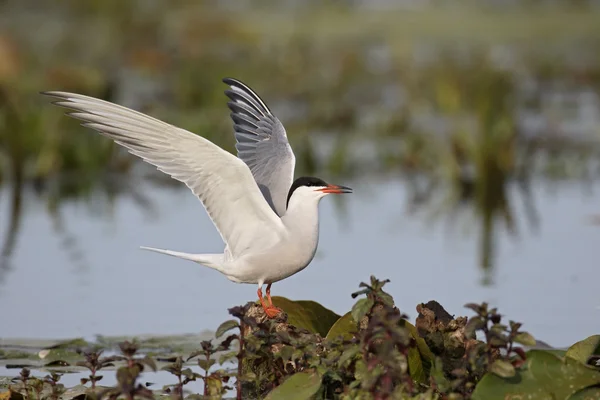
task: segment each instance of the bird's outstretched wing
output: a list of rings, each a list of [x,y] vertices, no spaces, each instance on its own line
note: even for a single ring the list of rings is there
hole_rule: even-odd
[[[228,105],[231,110],[231,117],[234,123],[237,154],[249,167],[262,193],[269,204],[280,217],[286,212],[286,203],[288,192],[293,182],[295,163],[295,157],[287,138],[286,132],[284,127],[278,118],[274,116],[268,107],[253,90],[243,83],[232,78],[226,78],[222,81],[231,87],[224,92],[230,99]]]
[[[82,125],[93,129],[124,147],[131,153],[154,165],[161,171],[186,184],[201,201],[233,256],[239,256],[257,240],[266,241],[274,240],[280,229],[282,222],[265,201],[247,166],[238,158],[202,137],[141,113],[112,103],[83,95],[63,92],[45,92],[41,94],[58,98],[53,104],[73,110],[66,114],[83,121]]]

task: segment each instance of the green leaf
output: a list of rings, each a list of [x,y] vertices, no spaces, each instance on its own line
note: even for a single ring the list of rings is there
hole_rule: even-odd
[[[425,371],[422,358],[417,347],[410,347],[408,351],[407,361],[408,365],[408,371],[412,379],[417,382],[422,383],[426,383],[429,379],[428,375]]]
[[[80,399],[85,399],[90,391],[91,390],[87,387],[82,385],[77,385],[73,387],[66,390],[60,397],[61,399],[65,400]]]
[[[593,335],[584,340],[578,342],[572,345],[566,352],[566,356],[574,359],[582,363],[582,364],[586,364],[590,356],[595,355],[600,355],[600,335]]]
[[[192,359],[201,355],[204,355],[204,350],[196,350],[191,353],[186,360],[186,362],[191,360]]]
[[[600,387],[596,386],[595,387],[591,387],[581,390],[577,392],[573,395],[568,398],[568,400],[600,400]]]
[[[354,319],[357,323],[370,311],[374,304],[373,300],[366,298],[362,298],[355,303],[352,309],[351,313]]]
[[[429,348],[423,338],[420,337],[415,326],[408,321],[403,319],[400,322],[400,326],[406,328],[416,343],[416,347],[410,347],[408,355],[408,360],[409,372],[413,380],[421,383],[425,383],[429,380],[429,376],[434,359],[434,355]]]
[[[483,313],[484,311],[487,312],[487,305],[486,303],[480,304],[472,303],[468,303],[464,305],[464,307],[470,309],[479,315]]]
[[[185,400],[205,400],[206,398],[205,396],[198,394],[190,394],[185,397]]]
[[[542,350],[530,350],[527,354],[527,360],[523,368],[516,371],[515,376],[507,379],[498,376],[492,373],[487,373],[478,383],[472,395],[472,400],[496,398],[501,398],[506,400],[527,398],[531,400],[544,399],[567,399],[577,392],[592,386],[600,384],[600,373],[592,368],[586,366],[571,358],[562,359],[550,352]]]
[[[445,392],[450,390],[451,386],[450,382],[449,382],[444,373],[443,368],[443,363],[441,357],[436,357],[434,361],[433,360],[433,365],[431,369],[431,375],[437,387],[441,392]]]
[[[251,382],[256,381],[257,377],[258,376],[254,373],[250,371],[247,371],[241,378],[241,380],[245,382]]]
[[[282,347],[278,354],[278,356],[283,360],[281,361],[287,362],[291,359],[293,355],[294,349],[292,346],[287,346],[287,345]]]
[[[219,357],[219,364],[224,364],[224,363],[233,359],[237,357],[238,353],[237,351],[231,351],[221,354]]]
[[[321,378],[317,373],[301,372],[293,375],[288,378],[279,386],[270,392],[266,398],[266,400],[304,400],[312,398],[321,387]]]
[[[519,343],[525,346],[529,346],[531,347],[536,345],[536,341],[532,335],[526,332],[520,332],[515,336],[514,341],[514,342]]]
[[[220,337],[227,332],[232,329],[239,327],[239,323],[235,320],[230,320],[223,322],[217,329],[215,335],[216,339]]]
[[[186,368],[181,371],[181,375],[191,380],[195,380],[194,372],[189,368]]]
[[[384,304],[391,307],[394,307],[394,302],[393,297],[389,294],[383,291],[381,291],[378,293],[379,297]]]
[[[139,361],[143,364],[144,364],[150,368],[154,371],[158,370],[155,362],[154,359],[147,355],[142,359]]]
[[[465,328],[465,336],[468,338],[474,338],[476,333],[476,331],[480,330],[486,326],[486,324],[484,320],[480,317],[476,316],[477,317],[472,317],[469,319],[467,324]]]
[[[352,316],[351,312],[348,312],[334,323],[327,334],[326,338],[332,340],[341,337],[345,340],[350,340],[358,330],[357,323]]]
[[[213,359],[209,359],[208,361],[205,359],[198,359],[198,364],[203,370],[208,371],[216,362],[217,361]]]
[[[338,360],[338,365],[342,366],[348,361],[355,357],[360,351],[360,347],[357,345],[352,345],[348,348],[346,348]]]
[[[516,371],[513,365],[509,362],[501,359],[497,359],[490,367],[490,372],[491,372],[503,378],[509,378],[515,376]]]
[[[282,309],[288,316],[288,323],[299,328],[304,328],[311,332],[325,337],[330,329],[341,316],[332,311],[313,301],[303,301],[305,300],[296,301],[290,300],[284,297],[274,296],[272,299],[274,305]]]

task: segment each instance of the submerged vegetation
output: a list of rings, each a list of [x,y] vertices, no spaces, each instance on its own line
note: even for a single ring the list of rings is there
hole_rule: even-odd
[[[72,399],[160,398],[166,395],[176,399],[217,399],[221,398],[254,399],[516,399],[591,399],[600,397],[600,336],[596,335],[575,344],[566,350],[544,348],[516,322],[510,321],[486,303],[465,305],[473,313],[470,318],[452,316],[435,300],[417,306],[418,315],[415,326],[411,325],[383,287],[387,282],[372,277],[369,283],[360,283],[361,290],[351,295],[358,300],[350,311],[342,317],[314,302],[273,298],[274,303],[285,311],[275,319],[268,319],[259,305],[251,303],[228,310],[234,318],[218,326],[214,339],[196,343],[197,349],[183,352],[167,348],[158,349],[152,342],[123,341],[118,344],[118,353],[77,340],[62,343],[44,351],[44,356],[53,355],[43,368],[50,373],[42,378],[35,377],[27,367],[27,360],[12,368],[22,368],[20,375],[4,385],[9,389],[0,398],[13,400]],[[67,388],[59,382],[62,375],[83,370],[89,370],[89,376],[82,378],[79,386]],[[173,383],[160,387],[151,383],[150,370],[170,372]],[[101,386],[107,369],[116,369],[115,386]],[[201,393],[190,391],[186,385],[201,380],[203,389]],[[0,352],[0,359],[15,357],[14,350]],[[103,350],[110,351],[113,355],[103,356]]]

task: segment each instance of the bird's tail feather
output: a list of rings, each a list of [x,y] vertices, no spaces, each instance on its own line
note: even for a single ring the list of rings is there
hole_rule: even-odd
[[[143,246],[139,248],[146,250],[168,255],[187,260],[193,261],[203,265],[207,267],[221,271],[224,259],[224,254],[195,254],[179,252]]]

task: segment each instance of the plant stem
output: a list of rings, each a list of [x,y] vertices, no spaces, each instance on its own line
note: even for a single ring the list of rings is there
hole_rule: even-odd
[[[90,375],[91,387],[93,389],[95,389],[96,383],[96,368],[94,365],[91,369],[91,377]]]
[[[485,335],[486,341],[486,347],[487,365],[488,363],[487,368],[489,368],[491,363],[492,358],[492,354],[491,350],[492,350],[490,343],[489,328],[488,330],[489,317],[486,316],[486,320],[483,329],[482,329]]]
[[[28,380],[24,379],[22,380],[25,394],[24,398],[26,399],[24,400],[29,400],[29,390],[27,386],[27,381]]]
[[[178,375],[178,379],[179,383],[178,388],[178,393],[181,399],[182,400],[183,400],[183,384],[182,382],[181,375]]]
[[[203,378],[204,384],[204,396],[208,396],[208,379],[209,373],[208,369],[205,369],[204,372],[204,380]],[[210,354],[209,352],[205,352],[206,359],[207,361],[207,365],[209,365]]]
[[[236,389],[237,393],[236,400],[242,400],[242,377],[243,369],[244,347],[244,339],[243,334],[245,326],[243,321],[240,321],[240,333],[238,339],[240,349],[237,357],[238,359],[238,368],[236,384]]]

